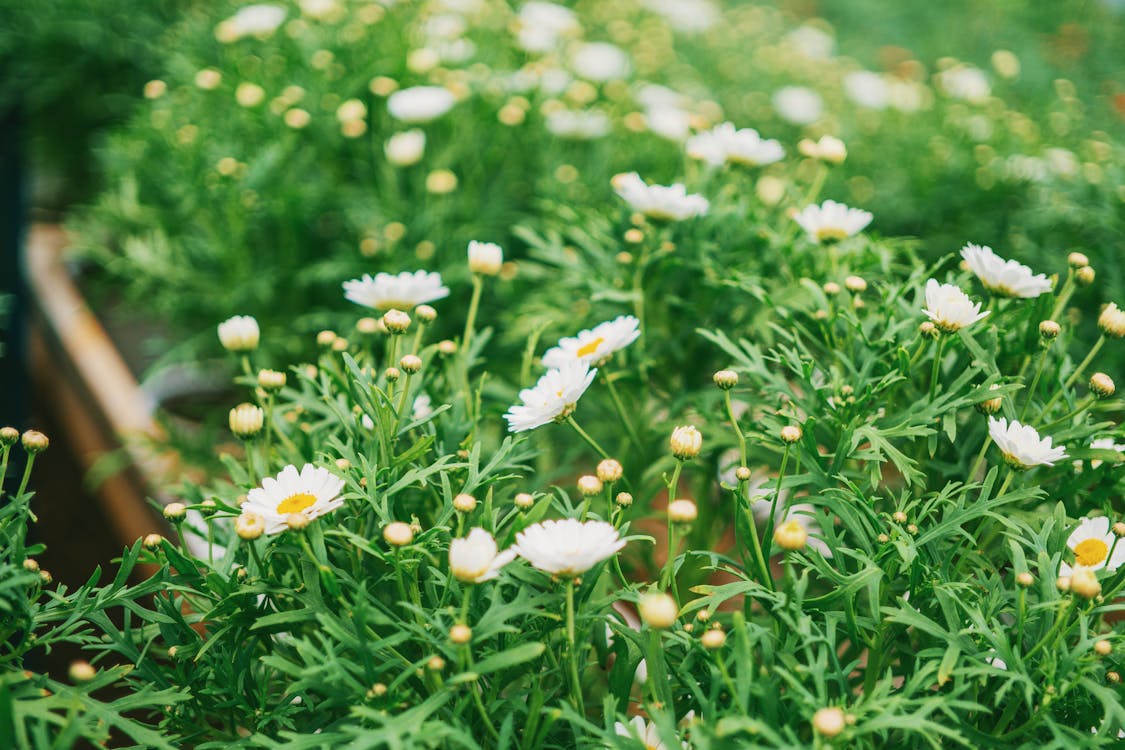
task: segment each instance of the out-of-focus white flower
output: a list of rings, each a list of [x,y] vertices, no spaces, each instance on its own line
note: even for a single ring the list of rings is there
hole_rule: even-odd
[[[678,108],[685,108],[690,102],[688,97],[668,87],[658,84],[644,83],[638,88],[635,94],[636,102],[645,109],[652,109],[665,107]]]
[[[343,282],[346,299],[355,303],[378,310],[385,311],[395,309],[406,311],[420,305],[444,298],[449,295],[450,290],[442,284],[441,275],[436,272],[427,272],[419,270],[413,273],[405,272],[396,275],[380,273],[373,277],[367,274],[360,278]]]
[[[252,36],[264,39],[270,35],[281,25],[287,14],[286,9],[280,6],[269,4],[252,4],[240,8],[234,15],[218,24],[215,30],[215,35],[218,40],[225,43],[232,43],[248,36]]]
[[[251,316],[234,316],[218,325],[218,336],[223,347],[229,351],[236,352],[242,352],[251,351],[257,348],[260,338],[260,331],[259,326],[255,318]]]
[[[493,536],[483,528],[473,528],[466,537],[451,540],[449,551],[450,570],[458,580],[469,583],[480,583],[496,578],[503,567],[515,559],[517,553],[514,548],[500,552]]]
[[[658,106],[649,109],[644,113],[645,125],[653,133],[667,140],[679,143],[684,141],[690,133],[691,113],[683,109],[673,106]]]
[[[400,121],[410,123],[421,123],[433,120],[447,113],[454,105],[456,100],[452,92],[441,86],[417,86],[393,92],[387,100],[387,109],[391,116]]]
[[[303,14],[317,20],[327,20],[340,14],[343,10],[337,0],[298,0],[298,4]]]
[[[545,124],[548,131],[557,137],[575,140],[592,140],[606,136],[610,132],[611,124],[608,115],[598,109],[579,110],[559,109],[550,112],[547,116]]]
[[[891,107],[902,112],[911,113],[927,108],[932,103],[932,94],[926,86],[916,82],[893,79],[888,83],[889,103]]]
[[[638,319],[632,316],[620,316],[612,320],[604,322],[590,329],[580,331],[575,337],[567,337],[560,340],[557,346],[550,349],[545,353],[542,359],[544,366],[551,368],[559,368],[570,362],[580,361],[590,365],[596,365],[606,360],[616,352],[629,345],[640,336],[639,323]]]
[[[500,271],[503,261],[503,250],[501,246],[495,243],[472,240],[468,243],[467,254],[469,268],[472,273],[487,275],[497,275]]]
[[[1044,155],[1045,160],[1051,171],[1058,175],[1065,177],[1073,177],[1078,173],[1079,165],[1079,161],[1076,155],[1070,150],[1063,148],[1052,147],[1045,150]]]
[[[1117,451],[1121,458],[1125,458],[1125,444],[1120,444],[1115,442],[1114,438],[1110,437],[1106,438],[1100,438],[1091,442],[1090,449]],[[1092,459],[1090,462],[1090,467],[1096,469],[1104,463],[1101,459]],[[1081,469],[1081,461],[1074,461],[1075,468],[1080,471]]]
[[[983,71],[975,67],[967,65],[959,65],[941,72],[936,76],[938,84],[945,93],[951,97],[975,103],[980,103],[987,99],[990,93],[990,87],[987,79]]]
[[[422,27],[422,32],[427,38],[435,40],[452,40],[463,36],[467,30],[467,21],[462,15],[455,13],[445,13],[432,16],[425,21]]]
[[[792,218],[802,227],[811,241],[818,244],[828,241],[836,241],[855,235],[864,229],[873,219],[873,214],[864,210],[852,208],[832,200],[826,200],[820,205],[810,204]]]
[[[276,534],[289,527],[288,519],[291,515],[301,514],[310,521],[342,506],[345,502],[339,496],[345,482],[327,469],[306,464],[299,470],[293,465],[288,465],[275,477],[265,477],[260,486],[250,490],[241,509],[244,514],[249,513],[257,514],[265,521],[265,534]]]
[[[860,106],[876,110],[882,110],[887,107],[890,99],[890,88],[886,80],[882,75],[869,71],[854,71],[846,75],[843,80],[844,91],[848,98]]]
[[[821,29],[811,26],[803,25],[786,34],[785,41],[795,49],[807,58],[821,60],[831,57],[835,46],[835,41],[831,35]]]
[[[652,12],[662,16],[672,27],[678,31],[689,34],[702,32],[714,26],[720,18],[719,8],[709,0],[643,0],[644,7]]]
[[[583,574],[598,563],[614,555],[625,546],[626,542],[620,539],[617,529],[608,523],[600,521],[581,522],[574,519],[545,521],[528,527],[516,535],[516,541],[512,549],[537,569],[562,577],[573,577]]]
[[[577,402],[592,382],[597,372],[582,361],[575,360],[560,367],[550,369],[542,376],[534,387],[521,390],[519,396],[521,403],[512,406],[504,416],[508,423],[510,432],[519,432],[534,429],[553,421],[566,419],[574,410]]]
[[[808,125],[819,119],[823,112],[823,100],[818,93],[806,87],[788,86],[777,90],[772,97],[772,102],[775,109],[781,117],[792,124],[801,125]]]
[[[570,61],[571,69],[580,77],[590,81],[601,82],[623,79],[629,74],[631,67],[629,57],[621,48],[609,43],[601,42],[582,43],[572,55]]]
[[[1013,260],[1005,260],[996,255],[990,247],[968,243],[961,251],[961,255],[973,273],[979,278],[986,289],[996,294],[1009,297],[1033,298],[1050,291],[1053,283],[1043,274],[1033,274],[1030,268]]]
[[[687,154],[693,158],[705,161],[714,166],[720,166],[727,162],[747,166],[760,166],[780,161],[784,156],[784,149],[776,139],[762,139],[756,130],[750,128],[736,129],[733,123],[727,122],[715,126],[712,130],[699,133],[688,140],[686,146]]]
[[[517,20],[517,43],[520,48],[529,53],[542,54],[553,51],[559,44],[562,38],[576,34],[581,29],[577,16],[568,8],[553,3],[534,0],[521,6]]]
[[[1051,437],[1042,438],[1034,428],[1014,420],[1010,423],[1004,418],[990,417],[988,422],[989,434],[1000,450],[1006,462],[1014,468],[1023,470],[1040,465],[1052,466],[1056,462],[1067,457],[1064,447],[1053,447]]]
[[[426,143],[425,133],[419,129],[413,129],[406,131],[400,132],[393,135],[385,142],[384,151],[388,161],[396,166],[404,167],[415,164],[421,160],[424,154]]]
[[[428,418],[433,412],[431,397],[425,393],[420,393],[412,403],[412,418],[415,420],[420,420]]]
[[[956,285],[940,283],[934,279],[929,279],[924,289],[925,303],[923,311],[938,328],[946,332],[953,332],[970,325],[986,317],[990,312],[980,312],[980,303],[975,303]]]
[[[1007,663],[996,655],[991,655],[986,657],[985,658],[985,662],[996,669],[1003,670],[1007,670]]]
[[[1103,516],[1094,518],[1082,517],[1078,528],[1073,531],[1067,540],[1067,546],[1075,556],[1075,564],[1095,570],[1105,568],[1112,572],[1125,564],[1125,541],[1121,540],[1112,532],[1108,518]],[[1069,576],[1073,571],[1072,565],[1062,561],[1060,565],[1060,575]]]
[[[647,185],[636,172],[615,175],[612,184],[617,194],[629,204],[632,209],[654,219],[680,221],[707,214],[711,205],[703,196],[696,194],[688,194],[684,185],[679,182],[670,186]]]

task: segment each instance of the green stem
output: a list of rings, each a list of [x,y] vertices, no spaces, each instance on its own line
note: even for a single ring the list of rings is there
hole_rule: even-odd
[[[736,501],[741,510],[745,514],[746,522],[749,528],[753,550],[758,565],[761,583],[772,591],[774,587],[774,582],[758,536],[757,528],[752,509],[752,504],[748,496],[747,483],[740,480]]]
[[[784,448],[783,457],[774,493],[771,500],[770,513],[767,523],[764,536],[765,554],[767,561],[772,554],[772,549],[773,531],[775,523],[776,509],[781,490],[782,484],[788,461],[790,448],[790,444],[786,443]]]
[[[589,435],[581,428],[572,416],[567,416],[566,421],[593,450],[603,458],[609,458],[609,454]]]
[[[727,413],[738,440],[740,453],[740,467],[746,466],[748,461],[747,454],[747,442],[745,436],[738,423],[738,421],[734,413],[732,399],[729,390],[724,390],[724,396],[725,404]]]
[[[1027,392],[1025,402],[1019,416],[1019,420],[1022,424],[1027,411],[1034,397],[1047,360],[1050,349],[1050,343],[1048,343],[1043,349],[1039,363],[1037,367],[1030,386]]]
[[[667,556],[661,576],[661,587],[665,589],[670,589],[675,599],[675,588],[672,584],[674,577],[674,565],[678,549],[678,524],[671,522],[668,527],[668,549]]]
[[[18,498],[22,497],[26,489],[32,470],[36,456],[37,455],[29,452],[22,477],[17,491],[15,497]]]
[[[632,420],[624,406],[612,379],[604,371],[602,379],[606,385],[618,415],[624,425],[635,450],[640,454],[642,451],[642,445],[635,427]]]
[[[417,355],[420,349],[424,331],[426,327],[425,322],[418,322],[415,335],[411,349],[412,354]]]
[[[463,357],[465,358],[465,370],[467,374],[469,367],[468,359],[471,340],[473,333],[483,287],[483,282],[480,274],[474,274],[472,277],[473,290],[463,335],[462,340]]]
[[[1074,269],[1068,269],[1068,274],[1055,305],[1049,318],[1050,320],[1057,321],[1060,314],[1068,301],[1074,290]]]
[[[2,495],[3,481],[6,476],[7,469],[11,447],[10,445],[5,445],[0,453],[0,495]]]
[[[1093,359],[1105,342],[1106,338],[1103,332],[1086,357],[1064,383],[1062,387],[1056,391],[1041,411],[1039,416],[1039,420],[1043,419],[1060,396],[1069,389],[1076,379],[1078,378]]]
[[[934,357],[929,388],[929,400],[932,402],[935,396],[937,384],[940,372],[940,368],[945,341],[945,336],[939,336],[937,342],[937,346]]]
[[[968,480],[973,481],[981,465],[985,459],[986,453],[988,448],[991,444],[992,440],[991,435],[987,435],[980,451],[968,475]]]
[[[580,715],[584,715],[584,704],[582,698],[581,683],[578,663],[576,639],[574,590],[575,584],[572,579],[564,582],[566,590],[566,629],[571,683],[572,701],[575,709]]]

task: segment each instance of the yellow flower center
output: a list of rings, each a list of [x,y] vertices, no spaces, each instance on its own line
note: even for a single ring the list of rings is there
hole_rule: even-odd
[[[590,355],[596,352],[605,341],[603,337],[598,337],[593,339],[581,347],[576,352],[576,356],[580,358]]]
[[[1108,547],[1103,540],[1095,538],[1091,538],[1082,541],[1077,544],[1074,549],[1077,564],[1089,567],[1099,564],[1105,561],[1108,555]]]
[[[302,512],[314,504],[317,499],[315,495],[308,493],[297,493],[285,499],[278,505],[276,510],[279,515],[285,515]]]
[[[816,235],[819,240],[840,240],[845,239],[848,235],[847,231],[838,227],[829,227],[822,227],[816,230]]]

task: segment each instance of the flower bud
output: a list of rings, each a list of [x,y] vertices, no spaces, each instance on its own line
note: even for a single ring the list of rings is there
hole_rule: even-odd
[[[409,374],[414,374],[420,371],[423,365],[421,358],[413,354],[407,354],[400,359],[399,368],[403,371]]]
[[[739,378],[737,372],[730,370],[719,370],[713,374],[713,380],[716,386],[723,390],[729,390],[738,384]]]
[[[820,735],[829,738],[837,737],[846,727],[846,718],[842,709],[838,707],[825,707],[815,712],[812,721],[813,729]]]
[[[20,435],[19,431],[15,428],[8,426],[0,428],[0,445],[7,447],[13,445],[19,441]]]
[[[1071,578],[1070,590],[1079,596],[1088,599],[1092,599],[1100,594],[1102,590],[1101,584],[1098,580],[1095,572],[1091,569],[1077,564],[1072,571],[1070,578]]]
[[[218,325],[218,335],[222,346],[227,350],[233,352],[246,352],[254,350],[258,347],[260,336],[259,326],[255,318],[251,316],[234,316]]]
[[[493,276],[498,275],[503,264],[503,250],[498,244],[487,242],[473,241],[468,242],[468,260],[469,268],[472,273]]]
[[[28,558],[23,561],[22,566],[25,571],[34,573],[40,571],[40,565],[34,558]]]
[[[1056,588],[1061,592],[1068,592],[1071,587],[1071,576],[1059,576],[1056,580]]]
[[[667,629],[675,623],[678,615],[678,608],[673,597],[666,593],[660,592],[652,592],[642,596],[637,604],[642,622],[652,628],[657,629]]]
[[[1015,581],[1020,587],[1027,588],[1033,585],[1034,581],[1034,576],[1030,573],[1025,571],[1017,574]]]
[[[263,369],[258,372],[258,385],[264,390],[268,392],[276,392],[281,390],[286,384],[287,377],[285,373],[273,370]]]
[[[160,548],[162,546],[163,536],[157,533],[150,533],[143,538],[142,544],[146,549],[153,550]]]
[[[740,466],[735,469],[735,477],[740,482],[745,482],[750,480],[752,473],[748,467],[744,466]]]
[[[457,353],[457,344],[451,340],[443,340],[436,345],[439,352],[444,355],[451,355]]]
[[[355,328],[358,333],[366,335],[372,335],[377,333],[384,332],[382,321],[373,317],[365,316],[356,321]]]
[[[531,508],[534,504],[534,497],[532,494],[525,492],[520,492],[514,497],[514,502],[517,507],[524,510]]]
[[[792,444],[801,440],[803,433],[799,426],[787,425],[781,429],[780,434],[781,440],[787,444]]]
[[[97,675],[96,669],[88,662],[83,660],[79,660],[71,663],[69,667],[68,673],[70,680],[74,683],[84,683],[93,680]]]
[[[414,534],[409,524],[395,521],[389,524],[383,529],[383,535],[386,542],[390,545],[396,547],[406,546],[412,542]]]
[[[1052,320],[1042,320],[1039,325],[1039,335],[1044,340],[1053,340],[1061,333],[1061,327],[1057,322]]]
[[[927,320],[919,324],[919,331],[922,335],[935,338],[939,335],[939,331],[933,322]]]
[[[1106,374],[1101,372],[1097,372],[1089,379],[1089,387],[1098,397],[1105,398],[1111,397],[1115,392],[1115,385],[1113,380]]]
[[[44,585],[50,585],[53,581],[53,576],[49,571],[45,570],[40,570],[39,573],[40,578],[40,582]]]
[[[330,348],[337,339],[337,335],[334,331],[328,330],[322,330],[317,334],[316,341],[319,347]]]
[[[804,548],[807,542],[808,534],[804,525],[795,519],[791,519],[779,525],[774,533],[774,542],[783,549],[789,551],[796,551]]]
[[[614,459],[605,459],[598,463],[596,470],[597,478],[606,483],[612,483],[620,480],[623,475],[623,468],[619,462]]]
[[[462,493],[455,496],[453,500],[453,507],[458,512],[467,514],[472,512],[477,506],[477,500],[470,494]]]
[[[243,540],[250,541],[258,538],[264,533],[265,525],[264,519],[261,515],[254,513],[242,513],[235,521],[235,529],[238,536]]]
[[[442,657],[435,655],[428,660],[426,664],[426,668],[432,671],[437,672],[441,671],[445,668],[446,664],[445,660]]]
[[[1096,277],[1096,273],[1092,266],[1085,266],[1085,267],[1078,269],[1075,274],[1075,278],[1079,285],[1084,286],[1090,286],[1094,281]]]
[[[907,517],[905,513],[901,511],[896,511],[892,516],[892,518],[896,523],[903,524],[907,521]]]
[[[388,367],[384,372],[385,379],[390,383],[396,383],[401,377],[401,371],[396,367]]]
[[[163,511],[164,518],[171,522],[175,523],[183,520],[186,514],[186,507],[183,503],[177,502],[173,502],[164,506]]]
[[[1068,254],[1067,259],[1068,265],[1073,268],[1078,269],[1085,267],[1089,265],[1089,260],[1087,256],[1080,252],[1072,252]]]
[[[410,317],[406,313],[396,309],[391,309],[386,312],[382,318],[383,323],[389,332],[393,334],[403,334],[409,327],[411,322]]]
[[[623,508],[628,507],[633,503],[633,497],[631,493],[627,492],[619,492],[615,498],[615,502],[618,506]]]
[[[827,295],[832,296],[839,294],[841,288],[839,284],[835,282],[829,281],[824,284],[822,288]]]
[[[343,337],[338,337],[332,342],[331,349],[335,352],[343,352],[347,350],[348,346],[348,340]]]
[[[1097,654],[1102,656],[1106,656],[1112,653],[1113,647],[1109,640],[1100,639],[1094,642],[1094,649]]]
[[[689,460],[699,455],[702,445],[702,436],[698,429],[690,426],[679,426],[674,429],[670,439],[670,446],[672,454],[679,460]]]
[[[1117,522],[1113,524],[1112,529],[1113,533],[1119,538],[1125,537],[1125,522]]]
[[[696,505],[691,499],[676,499],[669,503],[667,511],[671,523],[688,524],[694,522],[698,515],[698,510]]]
[[[587,497],[599,494],[603,488],[603,483],[598,477],[591,475],[583,475],[578,479],[577,486],[580,493]]]
[[[437,315],[436,309],[429,305],[424,304],[417,306],[414,310],[414,314],[421,322],[426,323],[432,322],[436,319]]]
[[[449,632],[449,638],[451,642],[457,645],[463,645],[469,643],[472,637],[472,631],[470,627],[464,624],[459,623],[452,626]]]
[[[23,433],[21,439],[21,443],[24,450],[30,455],[35,455],[44,451],[48,448],[49,442],[48,437],[41,432],[34,430],[28,430]]]
[[[288,528],[295,531],[301,531],[308,527],[311,520],[305,513],[300,512],[288,514],[285,518],[285,522]]]
[[[995,414],[1002,408],[1002,397],[998,396],[993,398],[985,400],[976,404],[976,409],[983,414]],[[989,390],[994,390],[999,388],[999,384],[993,384]]]
[[[244,440],[252,438],[262,431],[264,423],[264,413],[262,409],[250,403],[242,403],[229,411],[229,427],[232,433],[237,437]]]
[[[425,133],[419,129],[413,129],[394,134],[387,140],[384,146],[384,152],[388,161],[395,166],[404,167],[415,164],[421,160],[425,152],[426,140]]]
[[[845,280],[845,287],[850,291],[857,294],[862,293],[867,290],[867,282],[861,277],[852,275],[854,276],[848,276]]]
[[[347,459],[343,458],[335,459],[335,464],[338,470],[347,472],[351,467],[351,462]]]
[[[722,648],[726,642],[726,634],[720,629],[715,628],[705,631],[700,640],[702,645],[709,650],[716,650]]]

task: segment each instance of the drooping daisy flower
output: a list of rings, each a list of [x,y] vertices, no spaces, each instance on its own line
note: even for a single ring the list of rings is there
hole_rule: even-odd
[[[519,397],[522,403],[513,405],[505,415],[511,432],[527,431],[557,420],[563,420],[573,412],[579,399],[593,380],[597,372],[584,361],[575,360],[557,368],[552,368],[544,374],[533,388],[520,390]]]
[[[413,273],[405,272],[396,275],[380,273],[373,277],[367,274],[361,278],[347,281],[343,283],[346,298],[354,303],[382,311],[397,309],[405,311],[420,305],[441,299],[449,295],[450,290],[442,284],[441,275],[436,272],[427,272],[419,270]]]
[[[973,273],[979,278],[986,289],[995,294],[1011,297],[1033,298],[1051,290],[1053,283],[1043,274],[1033,274],[1030,268],[1013,260],[1005,260],[995,254],[990,247],[968,243],[961,251],[962,256]]]
[[[974,303],[958,286],[940,283],[934,279],[929,279],[925,287],[925,306],[922,310],[938,328],[946,332],[953,332],[970,325],[986,317],[990,312],[980,312],[980,303]]]
[[[668,750],[667,745],[662,742],[656,723],[646,720],[640,716],[634,716],[627,725],[621,722],[615,722],[615,731],[617,735],[639,739],[643,744],[646,750]]]
[[[638,319],[632,316],[620,316],[610,321],[604,322],[591,329],[581,331],[574,337],[567,337],[560,340],[557,346],[550,349],[545,353],[542,359],[544,366],[551,368],[559,368],[572,361],[581,361],[591,365],[596,365],[608,359],[611,355],[629,345],[640,336]]]
[[[391,116],[400,121],[410,123],[421,123],[433,120],[447,113],[457,103],[453,93],[443,87],[435,86],[417,86],[395,92],[387,99],[387,109]]]
[[[1034,428],[1014,420],[1009,424],[1006,419],[990,417],[988,423],[990,436],[1002,453],[1006,463],[1016,469],[1023,470],[1039,465],[1051,465],[1067,456],[1064,447],[1053,447],[1051,437],[1042,438]]]
[[[581,522],[575,519],[546,520],[528,527],[516,535],[516,541],[512,549],[537,569],[562,577],[573,577],[583,574],[598,563],[612,556],[625,546],[626,542],[620,539],[617,530],[611,524],[601,521],[591,521]]]
[[[481,528],[473,528],[466,537],[451,540],[449,551],[450,570],[457,579],[469,583],[479,583],[496,578],[501,569],[517,556],[513,548],[499,553],[496,542],[490,533]]]
[[[1103,516],[1095,518],[1082,518],[1078,527],[1067,539],[1067,546],[1075,555],[1075,564],[1095,570],[1105,568],[1112,572],[1125,564],[1125,541],[1120,541],[1112,531],[1108,518]],[[1072,565],[1062,561],[1060,565],[1060,575],[1069,576],[1073,571]]]
[[[805,231],[812,242],[820,244],[824,242],[841,240],[859,233],[874,219],[871,213],[864,210],[852,208],[832,200],[826,200],[819,206],[814,204],[807,206],[793,218]]]
[[[275,477],[265,477],[260,486],[250,490],[241,509],[244,514],[255,513],[265,521],[265,534],[276,534],[289,527],[288,519],[291,515],[302,514],[306,519],[311,520],[335,510],[345,503],[339,496],[345,481],[323,468],[305,464],[299,471],[295,465],[288,465]]]
[[[720,166],[727,162],[748,166],[760,166],[776,162],[784,157],[784,149],[778,141],[771,139],[762,139],[757,131],[750,128],[736,129],[733,123],[727,122],[718,125],[711,130],[697,134],[687,141],[686,150],[690,157],[705,161],[714,166]]]
[[[615,175],[612,184],[617,194],[635,210],[652,219],[679,221],[707,214],[710,207],[709,201],[699,194],[688,194],[684,185],[678,182],[670,186],[647,185],[636,172]]]

